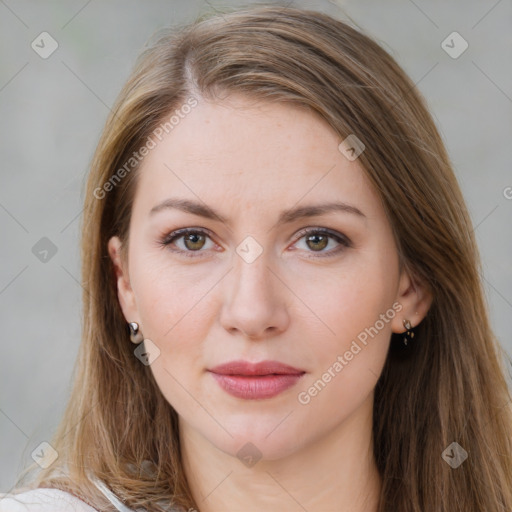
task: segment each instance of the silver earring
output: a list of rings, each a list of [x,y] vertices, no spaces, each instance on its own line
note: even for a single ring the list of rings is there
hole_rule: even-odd
[[[403,319],[403,324],[406,330],[407,331],[403,333],[403,339],[404,345],[406,345],[407,347],[408,342],[414,338],[414,333],[412,329],[412,326],[409,320],[405,319],[404,321]]]
[[[130,338],[132,342],[132,343],[137,344],[141,343],[144,339],[144,337],[140,331],[139,333],[139,324],[136,322],[130,322],[128,324],[130,331]]]

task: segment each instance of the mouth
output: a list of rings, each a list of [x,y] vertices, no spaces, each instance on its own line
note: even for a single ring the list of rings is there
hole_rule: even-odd
[[[264,361],[257,363],[239,360],[240,361],[233,361],[220,365],[208,370],[222,389],[229,394],[238,398],[253,400],[258,399],[266,399],[274,397],[295,385],[306,372],[303,370],[275,361]]]

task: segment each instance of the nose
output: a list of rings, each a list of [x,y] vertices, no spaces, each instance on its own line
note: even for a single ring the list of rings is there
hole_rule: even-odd
[[[290,320],[285,298],[290,294],[277,272],[270,267],[265,251],[254,261],[249,264],[236,254],[234,260],[234,268],[224,283],[224,301],[221,311],[220,320],[223,327],[232,334],[238,334],[252,340],[261,340],[276,336],[286,330]]]

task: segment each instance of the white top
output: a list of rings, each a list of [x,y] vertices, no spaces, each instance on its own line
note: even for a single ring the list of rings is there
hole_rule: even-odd
[[[98,511],[72,494],[59,489],[47,488],[37,488],[16,494],[4,493],[0,493],[0,512],[98,512]],[[106,486],[104,482],[94,477],[90,477],[95,485],[118,511],[123,512],[134,512],[143,511],[143,509],[138,509],[135,511],[123,504],[121,500]],[[173,508],[169,508],[169,512],[184,512],[184,509]]]
[[[96,510],[70,493],[58,489],[48,488],[39,488],[15,494],[4,493],[0,494],[0,512],[97,512]]]
[[[99,512],[72,494],[59,489],[47,488],[37,488],[16,494],[0,493],[0,512]],[[93,478],[93,482],[96,486],[114,506],[119,512],[135,512],[120,501],[110,489],[100,480]]]

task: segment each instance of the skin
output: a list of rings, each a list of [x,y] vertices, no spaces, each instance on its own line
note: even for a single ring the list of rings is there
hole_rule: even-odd
[[[130,223],[128,263],[120,258],[120,240],[114,236],[107,245],[116,270],[119,301],[127,322],[138,321],[142,333],[158,347],[161,354],[150,366],[160,390],[178,414],[184,468],[200,512],[224,510],[347,511],[376,511],[381,481],[374,462],[371,429],[374,388],[384,364],[392,332],[404,332],[403,320],[408,318],[414,327],[423,319],[431,303],[431,294],[405,271],[400,272],[398,256],[391,229],[377,192],[373,189],[357,159],[351,162],[338,149],[341,140],[325,122],[307,110],[288,105],[263,103],[233,95],[218,102],[201,101],[144,159]],[[236,359],[252,361],[277,360],[307,372],[296,385],[273,398],[254,400],[237,399],[221,389],[207,368]],[[300,403],[297,396],[315,383],[351,345],[357,335],[375,323],[397,301],[402,308],[307,405]],[[342,201],[358,208],[365,217],[338,210],[284,224],[276,224],[282,209]],[[226,218],[225,222],[169,208],[150,215],[151,208],[170,197],[189,199],[210,206]],[[299,231],[305,227],[328,228],[350,239],[349,248],[330,238],[310,241]],[[204,238],[182,237],[165,247],[160,242],[173,230],[190,227],[210,230]],[[250,234],[264,251],[249,264],[235,250]],[[250,441],[262,458],[249,468],[235,454]]]

